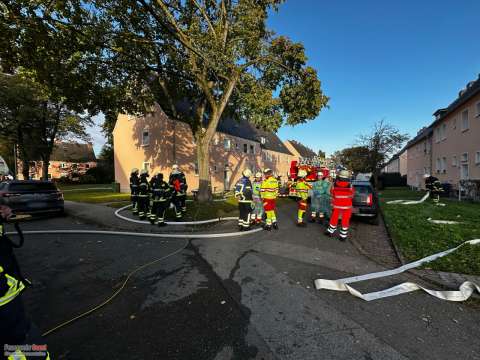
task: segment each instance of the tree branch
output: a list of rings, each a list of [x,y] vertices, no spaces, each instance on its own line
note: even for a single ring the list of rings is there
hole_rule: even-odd
[[[197,0],[192,0],[194,4],[198,9],[204,18],[208,25],[211,31],[214,36],[215,40],[217,40],[217,35],[213,26],[209,18],[207,13],[206,13],[204,8],[199,4]]]

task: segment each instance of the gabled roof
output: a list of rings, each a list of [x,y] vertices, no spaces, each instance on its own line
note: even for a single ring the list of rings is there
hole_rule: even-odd
[[[437,116],[437,118],[432,125],[435,125],[441,121],[448,115],[464,104],[474,96],[480,93],[480,73],[477,79],[468,83],[465,89],[461,90],[457,99],[456,99],[446,108],[435,111],[434,116]]]
[[[406,144],[402,151],[409,148],[413,146],[419,142],[425,139],[431,135],[433,131],[432,127],[433,123],[431,126],[425,127],[418,131],[417,135]]]
[[[297,141],[293,140],[288,140],[290,143],[294,148],[300,155],[303,158],[311,158],[317,156],[317,154],[311,149]]]
[[[97,161],[91,142],[86,144],[73,142],[57,142],[55,146],[51,156],[51,161],[78,162],[93,162]]]
[[[256,129],[257,135],[257,139],[261,142],[261,137],[265,138],[265,142],[263,144],[261,143],[261,147],[267,150],[269,150],[287,154],[292,155],[291,153],[276,134],[272,132],[268,132],[260,129]]]

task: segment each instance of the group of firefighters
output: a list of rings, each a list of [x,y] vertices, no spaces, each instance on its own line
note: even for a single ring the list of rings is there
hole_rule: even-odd
[[[133,214],[138,215],[140,219],[147,219],[153,224],[160,226],[165,226],[165,213],[172,203],[175,210],[175,216],[176,220],[180,220],[186,211],[186,195],[188,187],[184,173],[179,168],[176,164],[172,166],[172,171],[169,176],[168,182],[164,180],[163,174],[159,173],[155,175],[148,181],[149,174],[145,168],[140,171],[136,168],[132,169],[130,177],[130,184],[132,207]]]
[[[349,171],[343,170],[339,172],[333,182],[328,170],[324,170],[318,174],[318,179],[312,183],[306,181],[307,172],[299,169],[297,181],[294,186],[298,198],[297,225],[301,227],[306,226],[305,217],[308,207],[308,197],[311,192],[310,217],[311,222],[319,221],[322,223],[329,218],[329,224],[325,234],[331,237],[335,236],[339,219],[341,218],[341,227],[339,233],[340,240],[344,241],[347,238],[352,210],[354,193],[354,189],[351,183],[351,175]],[[238,222],[240,231],[247,230],[254,224],[264,224],[264,230],[278,229],[277,220],[275,210],[277,198],[279,194],[279,184],[271,169],[266,169],[263,174],[258,171],[254,176],[253,183],[250,179],[253,175],[250,169],[243,170],[242,176],[235,186],[235,196],[238,200],[240,216]]]

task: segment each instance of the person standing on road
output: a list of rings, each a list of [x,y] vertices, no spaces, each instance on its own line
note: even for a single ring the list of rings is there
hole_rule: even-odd
[[[262,173],[258,171],[255,175],[255,177],[254,181],[252,185],[253,189],[253,196],[254,210],[252,216],[253,221],[258,224],[262,223],[263,217],[263,203],[260,192],[261,191],[262,177]]]
[[[307,225],[303,220],[303,216],[307,209],[307,205],[308,193],[312,186],[307,182],[305,178],[307,174],[306,170],[301,169],[303,170],[299,170],[297,182],[295,188],[298,198],[297,224],[297,226],[303,227]]]
[[[150,183],[152,194],[152,208],[151,213],[149,217],[149,221],[153,224],[160,226],[165,226],[165,213],[170,203],[171,193],[171,188],[169,184],[163,180],[163,175],[164,174],[160,173],[153,177]]]
[[[245,169],[242,174],[242,176],[237,183],[235,187],[235,196],[238,200],[239,212],[238,226],[240,231],[249,229],[251,224],[251,218],[253,199],[253,193],[252,184],[250,180],[252,173],[250,169]]]
[[[278,195],[278,182],[274,176],[273,178],[273,171],[267,168],[264,172],[265,178],[261,185],[261,197],[263,202],[264,210],[266,214],[266,223],[264,228],[269,231],[273,228],[278,231],[278,226],[275,211],[276,204],[276,200]]]
[[[22,300],[21,295],[25,288],[24,279],[21,272],[13,251],[13,245],[9,238],[5,235],[5,223],[12,218],[12,212],[10,208],[0,204],[0,343],[9,345],[14,347],[16,346],[36,344],[39,348],[42,347],[42,352],[46,355],[41,357],[35,356],[34,359],[50,359],[47,349],[47,346],[35,327],[27,317]],[[28,359],[20,349],[12,349],[13,355],[9,355],[7,359]],[[2,352],[10,349],[2,348]],[[16,231],[20,231],[18,227]]]
[[[330,217],[331,205],[331,199],[330,195],[331,187],[331,183],[328,179],[328,170],[324,170],[318,173],[318,180],[312,184],[311,214],[310,222],[315,222],[317,217],[322,224],[325,217]]]
[[[140,173],[139,183],[138,206],[139,211],[138,214],[141,219],[145,219],[149,211],[150,199],[150,188],[148,180],[149,175],[147,169],[142,169]]]
[[[133,214],[138,214],[138,193],[139,179],[138,175],[139,171],[137,168],[133,168],[131,172],[130,179],[130,186],[131,196],[132,210]]]
[[[181,219],[183,214],[186,212],[186,195],[188,186],[187,185],[186,178],[183,172],[180,171],[179,166],[175,164],[172,167],[172,172],[169,177],[169,183],[173,190],[172,202],[173,202],[175,209],[176,220]]]
[[[333,212],[331,217],[329,226],[325,233],[327,235],[333,237],[336,231],[338,222],[340,215],[342,218],[341,222],[340,239],[341,241],[345,241],[348,235],[350,220],[352,212],[354,189],[351,183],[351,179],[349,171],[345,170],[341,170],[338,174],[333,187],[331,191]]]
[[[430,195],[434,203],[439,203],[440,197],[440,193],[443,192],[443,188],[438,178],[428,174],[424,175],[425,182],[425,186],[428,191],[430,191]]]

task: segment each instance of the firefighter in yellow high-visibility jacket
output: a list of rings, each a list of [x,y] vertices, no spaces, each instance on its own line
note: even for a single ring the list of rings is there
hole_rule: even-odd
[[[277,231],[278,227],[275,211],[276,203],[276,199],[278,195],[279,186],[277,179],[273,175],[273,171],[270,169],[265,169],[264,173],[265,177],[261,185],[260,194],[263,202],[263,206],[266,214],[266,221],[264,229],[269,231],[273,228]]]
[[[312,187],[305,179],[308,173],[304,170],[300,170],[298,173],[298,179],[295,187],[298,198],[299,196],[298,203],[297,226],[306,226],[306,224],[303,220],[303,216],[307,209],[307,205],[308,193],[312,188]]]

